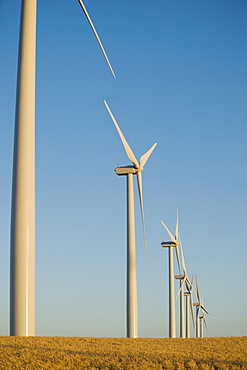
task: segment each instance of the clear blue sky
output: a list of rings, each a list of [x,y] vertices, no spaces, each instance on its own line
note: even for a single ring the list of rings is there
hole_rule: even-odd
[[[139,335],[146,337],[168,337],[168,251],[159,244],[169,237],[159,220],[163,220],[174,232],[176,208],[179,212],[180,228],[188,274],[197,274],[205,306],[210,314],[207,318],[208,336],[241,336],[247,334],[246,265],[247,260],[246,211],[247,191],[246,152],[247,134],[247,0],[199,0],[115,1],[85,0],[85,4],[99,33],[117,76],[115,81],[112,76],[77,0],[38,0],[36,126],[36,335],[93,336],[125,337],[126,235],[126,179],[115,175],[114,167],[130,164],[114,126],[102,101],[106,99],[137,158],[149,149],[154,142],[159,142],[143,171],[143,189],[149,261],[146,265],[143,243],[139,205],[136,196],[136,231],[139,313]],[[9,285],[9,240],[13,138],[19,23],[21,1],[0,0],[0,335],[8,335]]]

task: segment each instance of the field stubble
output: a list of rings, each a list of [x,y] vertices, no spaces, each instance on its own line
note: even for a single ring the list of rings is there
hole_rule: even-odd
[[[173,369],[178,370],[247,370],[247,337],[206,338],[176,339],[163,339],[139,338],[135,339],[117,338],[91,338],[69,337],[0,337],[0,368],[5,370],[12,369],[25,370],[48,369],[115,370],[119,369],[124,370],[146,369],[169,370]]]

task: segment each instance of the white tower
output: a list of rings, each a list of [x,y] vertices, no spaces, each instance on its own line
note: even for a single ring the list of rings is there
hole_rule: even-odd
[[[23,336],[31,336],[35,335],[35,77],[36,55],[36,0],[23,0],[22,3],[19,46],[18,73],[16,104],[15,133],[14,146],[13,171],[12,200],[11,231],[11,253],[10,276],[10,335]]]

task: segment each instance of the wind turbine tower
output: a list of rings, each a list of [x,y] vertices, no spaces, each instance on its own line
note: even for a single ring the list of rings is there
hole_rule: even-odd
[[[179,243],[178,224],[178,213],[177,215],[177,219],[175,233],[175,238],[172,234],[166,225],[161,221],[162,225],[164,226],[168,233],[171,239],[171,241],[161,243],[161,246],[169,248],[169,337],[171,338],[175,338],[176,336],[176,321],[175,302],[174,279],[174,265],[173,252],[173,248],[175,248],[177,257],[177,261],[179,266],[180,271],[179,256],[178,247]]]
[[[180,336],[181,338],[185,338],[185,327],[184,306],[184,287],[183,287],[185,275],[175,275],[175,279],[179,279],[180,281],[180,292],[179,290],[180,298]]]
[[[202,315],[200,317],[199,315],[200,327],[200,337],[203,338],[204,336],[203,329],[203,325],[205,322],[205,317],[206,316]]]
[[[194,313],[193,309],[192,292],[192,287],[187,287],[188,289],[188,291],[184,293],[184,295],[186,298],[186,338],[190,338],[190,311],[191,311],[193,326],[194,324]]]
[[[190,338],[190,310],[189,305],[190,307],[189,299],[191,295],[190,292],[184,292],[184,296],[186,297],[186,338]]]
[[[133,164],[132,166],[119,167],[115,169],[116,174],[120,176],[127,176],[127,313],[127,337],[132,338],[138,338],[138,315],[137,292],[136,269],[136,255],[135,232],[134,196],[133,174],[137,176],[138,189],[142,219],[143,232],[144,236],[144,246],[146,252],[146,239],[144,221],[144,215],[142,193],[142,172],[149,157],[157,144],[156,142],[140,159],[140,164],[137,160],[125,138],[121,130],[106,101],[103,101],[110,115],[117,130],[124,147],[127,155]]]
[[[36,58],[36,0],[22,1],[20,32],[16,107],[14,150],[12,195],[11,234],[10,286],[10,335],[16,335],[20,336],[35,335],[35,80]]]
[[[21,336],[31,336],[35,335],[35,87],[36,53],[36,16],[37,0],[22,0],[19,43],[18,68],[16,102],[14,147],[13,164],[12,191],[10,258],[10,335]],[[113,75],[115,76],[102,44],[90,18],[82,1],[78,0],[96,37]]]

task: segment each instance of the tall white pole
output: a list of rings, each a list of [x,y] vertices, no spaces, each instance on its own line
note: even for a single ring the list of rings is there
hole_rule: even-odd
[[[181,338],[185,338],[185,328],[184,311],[184,293],[183,282],[181,278],[180,280],[180,313],[180,336]]]
[[[19,48],[18,71],[16,106],[15,131],[14,146],[12,196],[11,233],[10,287],[10,335],[21,336],[31,336],[35,335],[35,73],[36,51],[36,0],[22,0]]]
[[[180,336],[181,338],[185,338],[185,325],[184,308],[184,289],[183,284],[185,276],[186,275],[175,275],[175,279],[179,279],[180,281]]]
[[[138,338],[138,319],[137,296],[137,290],[136,267],[136,256],[135,233],[135,229],[134,206],[134,193],[133,174],[128,174],[127,177],[127,338]]]
[[[184,293],[184,294],[186,298],[186,338],[190,338],[190,293]]]
[[[176,322],[175,301],[174,282],[174,271],[173,252],[173,247],[169,247],[169,337],[171,338],[175,338],[176,336]]]

